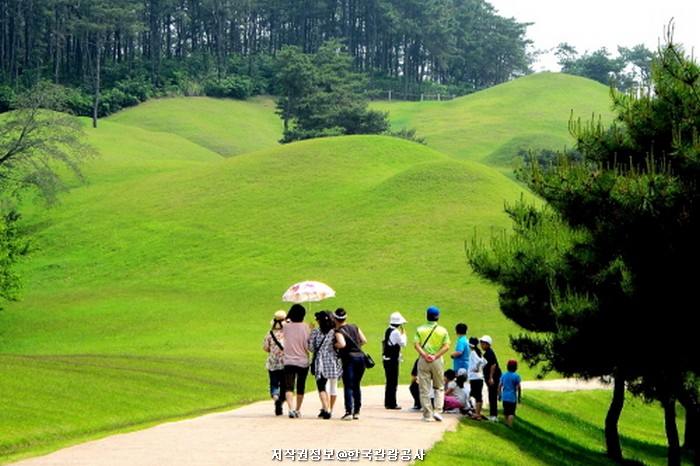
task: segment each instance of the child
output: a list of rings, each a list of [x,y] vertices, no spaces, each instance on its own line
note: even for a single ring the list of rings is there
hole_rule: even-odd
[[[502,375],[498,386],[499,400],[502,400],[503,409],[504,411],[505,423],[508,427],[512,427],[515,418],[516,408],[517,404],[521,402],[521,378],[517,371],[518,364],[516,360],[512,359],[507,362],[507,372]]]
[[[486,363],[479,348],[479,339],[472,336],[469,340],[471,350],[468,373],[468,377],[470,388],[470,396],[474,398],[475,406],[475,411],[471,419],[480,420],[484,419],[481,413],[483,402],[483,394],[484,378],[482,369]]]
[[[417,364],[418,360],[416,359],[412,368],[411,375],[411,383],[409,389],[414,401],[414,406],[409,410],[416,412],[422,411],[419,392],[419,387],[417,373]]]
[[[465,412],[468,408],[469,388],[467,384],[465,387],[466,377],[466,369],[460,369],[457,376],[453,369],[449,369],[444,372],[446,390],[445,393],[445,403],[444,408],[445,412],[455,414],[461,412]]]
[[[422,412],[422,407],[420,399],[418,376],[417,365],[419,359],[416,359],[413,366],[411,373],[411,383],[409,389],[414,401],[414,406],[409,410],[415,412]],[[431,401],[431,405],[434,405],[434,391],[432,387],[429,392],[429,396]]]

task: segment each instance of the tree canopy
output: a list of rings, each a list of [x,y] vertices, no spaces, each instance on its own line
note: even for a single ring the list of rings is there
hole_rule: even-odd
[[[0,115],[0,300],[10,300],[16,298],[20,285],[19,277],[15,274],[14,265],[27,248],[16,226],[20,216],[18,209],[21,200],[29,195],[50,205],[56,202],[58,193],[66,188],[65,177],[67,171],[81,181],[85,180],[80,166],[87,158],[95,155],[95,150],[84,142],[82,125],[78,119],[56,110],[63,109],[63,91],[56,86],[43,82],[16,97],[16,110]]]
[[[278,112],[284,122],[284,136],[281,142],[287,142],[323,136],[359,134],[378,134],[387,131],[389,126],[386,114],[368,109],[364,88],[365,76],[351,70],[351,56],[343,51],[340,42],[330,41],[321,46],[316,55],[303,54],[298,47],[287,47],[280,52],[277,91],[280,96],[277,106]]]
[[[105,115],[154,95],[173,93],[246,96],[252,93],[271,93],[276,57],[287,46],[295,46],[303,53],[314,54],[330,39],[344,42],[354,70],[371,78],[371,87],[404,95],[417,94],[433,87],[459,95],[497,84],[528,72],[531,60],[526,50],[529,41],[525,37],[527,24],[498,16],[492,6],[484,0],[313,0],[121,0],[117,2],[52,0],[0,0],[0,99],[11,90],[32,85],[42,78],[80,91],[69,96],[69,105],[80,115]]]
[[[567,43],[561,43],[557,48],[556,54],[563,73],[586,77],[607,85],[613,83],[618,90],[627,91],[642,85],[646,87],[649,83],[653,53],[641,44],[628,48],[619,46],[617,50],[618,56],[613,58],[608,50],[604,47],[591,53],[585,52],[580,56],[576,48]]]

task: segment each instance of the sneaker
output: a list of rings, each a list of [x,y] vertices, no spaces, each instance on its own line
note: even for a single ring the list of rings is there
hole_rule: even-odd
[[[490,421],[494,422],[498,422],[498,420],[497,416],[489,416],[486,418]]]
[[[325,410],[321,409],[318,415],[316,416],[319,418],[324,418]]]
[[[427,417],[423,417],[422,416],[421,421],[426,422],[433,422],[436,421],[432,418]]]
[[[433,413],[433,419],[439,422],[443,420],[442,416],[441,415],[437,413]]]
[[[410,411],[413,412],[417,412],[422,411],[422,408],[418,406],[419,407],[413,406],[415,407],[410,408]]]
[[[360,416],[359,418],[359,413],[355,413],[355,415],[354,413],[352,417],[353,419],[354,420],[359,420]]]
[[[353,417],[352,413],[345,413],[341,418],[341,420],[345,421],[349,421],[353,419]]]
[[[320,417],[325,420],[331,419],[331,413],[327,411],[323,411],[323,409]]]
[[[288,413],[289,418],[297,418],[297,412],[294,410],[289,410],[289,415]]]
[[[460,409],[456,408],[452,408],[454,409],[451,409],[444,411],[444,413],[449,414],[458,414],[460,413]]]
[[[401,406],[395,405],[397,406],[389,406],[385,407],[386,409],[391,410],[400,410],[402,409]]]

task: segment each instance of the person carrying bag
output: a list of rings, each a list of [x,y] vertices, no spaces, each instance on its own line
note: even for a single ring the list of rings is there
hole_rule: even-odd
[[[361,388],[360,387],[362,378],[367,367],[368,361],[367,355],[360,348],[368,341],[357,325],[346,323],[347,315],[345,309],[339,307],[333,315],[336,325],[336,347],[339,351],[343,370],[342,378],[344,389],[345,415],[340,419],[345,420],[358,420],[362,402]],[[369,361],[373,362],[370,356]]]

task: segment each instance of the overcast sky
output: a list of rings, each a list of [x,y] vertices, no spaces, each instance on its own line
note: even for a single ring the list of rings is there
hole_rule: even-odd
[[[579,54],[590,53],[605,47],[615,58],[618,46],[630,48],[641,43],[654,53],[660,43],[664,43],[664,35],[669,23],[673,18],[674,28],[674,42],[683,45],[688,56],[693,50],[696,63],[700,54],[700,0],[590,0],[583,2],[572,2],[564,0],[486,0],[496,8],[498,15],[509,18],[513,17],[519,22],[530,22],[535,24],[527,28],[527,38],[534,42],[534,47],[539,50],[555,49],[558,44],[565,42],[575,47]],[[559,71],[555,56],[549,54],[533,66],[535,71],[549,70]]]

